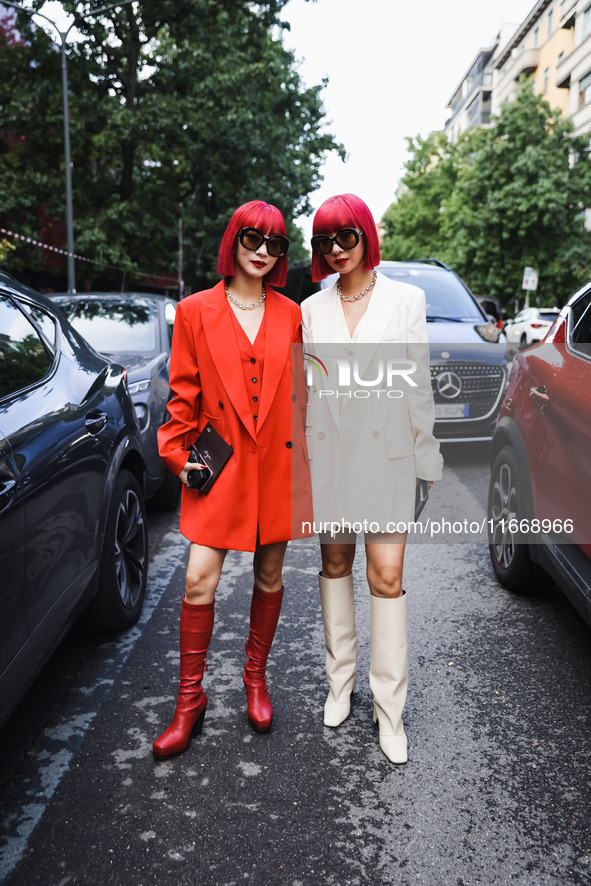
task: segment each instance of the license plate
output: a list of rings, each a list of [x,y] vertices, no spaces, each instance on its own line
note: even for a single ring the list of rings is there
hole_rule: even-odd
[[[440,404],[435,404],[435,415],[436,419],[465,418],[469,416],[469,408],[470,404],[454,403]]]

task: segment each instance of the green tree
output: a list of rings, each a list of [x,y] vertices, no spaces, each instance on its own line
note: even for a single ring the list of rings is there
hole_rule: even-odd
[[[420,257],[442,257],[446,250],[446,242],[442,230],[443,217],[446,205],[453,192],[457,178],[464,149],[464,144],[458,146],[451,144],[443,133],[434,131],[425,140],[419,136],[407,139],[409,154],[397,199],[386,211],[382,220],[384,231],[381,252],[385,260],[403,260]]]
[[[232,211],[245,200],[260,198],[276,203],[288,219],[310,210],[309,195],[320,183],[321,167],[327,152],[342,149],[325,130],[320,85],[304,90],[293,55],[282,45],[280,15],[285,0],[258,3],[223,0],[146,0],[101,17],[85,20],[79,27],[85,39],[69,49],[76,251],[116,264],[169,274],[177,265],[179,222],[182,218],[185,275],[191,289],[210,280],[222,231]],[[53,218],[63,218],[63,202],[48,172],[56,170],[61,150],[52,144],[52,159],[33,156],[25,139],[18,151],[13,147],[0,160],[0,175],[9,167],[13,169],[12,188],[5,212],[21,224],[35,225],[34,205],[27,205],[16,189],[30,193],[35,175],[37,202],[42,192]],[[23,63],[21,86],[45,79],[56,54],[29,22],[26,26],[29,61]],[[0,104],[12,100],[15,131],[30,132],[22,87],[16,96],[8,58],[16,49],[0,51]],[[103,6],[101,0],[82,5],[76,0],[65,0],[64,7],[73,13]],[[35,120],[43,140],[47,135],[43,112]],[[290,228],[297,258],[299,233]]]
[[[591,236],[585,228],[585,207],[591,205],[591,166],[588,160],[588,138],[572,136],[572,124],[531,91],[531,83],[525,82],[515,101],[505,103],[493,128],[483,133],[476,150],[466,159],[446,208],[442,229],[449,242],[449,252],[459,273],[466,277],[476,292],[497,296],[506,306],[514,296],[520,297],[524,266],[533,266],[539,271],[539,289],[535,299],[540,304],[562,304],[573,290],[589,278],[588,259]]]
[[[590,232],[585,229],[585,207],[591,206],[591,165],[588,160],[588,138],[572,136],[572,124],[532,92],[530,81],[524,83],[515,101],[504,103],[500,114],[490,129],[473,130],[457,145],[449,145],[443,133],[433,133],[426,139],[409,140],[411,154],[403,180],[402,194],[385,214],[384,258],[399,259],[422,256],[439,257],[451,265],[478,294],[497,296],[506,308],[516,298],[522,298],[521,284],[525,265],[536,267],[539,273],[539,290],[533,298],[539,305],[562,304],[574,289],[589,279]]]

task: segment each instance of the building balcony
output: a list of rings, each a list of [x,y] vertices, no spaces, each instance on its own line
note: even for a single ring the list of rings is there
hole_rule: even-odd
[[[501,78],[509,80],[516,81],[522,76],[528,76],[535,72],[538,66],[540,52],[539,48],[530,48],[522,50],[514,50],[514,52],[500,71]]]
[[[576,9],[578,0],[563,0],[561,8],[560,28],[568,29],[574,27],[576,15]]]
[[[591,66],[591,34],[589,34],[562,61],[557,67],[556,74],[556,83],[559,88],[570,88],[573,72],[576,72],[574,78],[575,80],[587,73]]]

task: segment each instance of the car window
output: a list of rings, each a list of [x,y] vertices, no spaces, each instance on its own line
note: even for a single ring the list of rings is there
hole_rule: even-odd
[[[47,312],[36,306],[27,304],[26,310],[38,325],[50,346],[55,349],[56,341],[56,321]]]
[[[13,301],[6,296],[0,294],[0,358],[0,397],[4,397],[24,389],[42,380],[48,373],[52,364],[52,358],[34,326]]]
[[[454,274],[437,268],[405,268],[380,266],[379,270],[387,277],[414,285],[424,290],[426,296],[427,312],[427,317],[451,317],[457,319],[468,319],[483,323],[483,317],[474,301]]]
[[[575,350],[587,357],[591,357],[591,293],[587,293],[572,306],[572,336],[571,340]]]
[[[135,298],[128,301],[109,299],[60,299],[58,303],[72,325],[91,345],[97,352],[112,354],[146,354],[158,352],[158,317],[156,307],[146,299]]]

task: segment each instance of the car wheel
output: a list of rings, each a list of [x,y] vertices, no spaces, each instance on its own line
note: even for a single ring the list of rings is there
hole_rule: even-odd
[[[161,510],[175,510],[178,504],[182,486],[180,479],[167,469],[165,469],[165,475],[161,484],[154,495],[152,500],[155,507]]]
[[[100,567],[98,594],[94,602],[94,614],[101,627],[108,630],[122,630],[134,624],[141,612],[146,588],[148,560],[148,537],[145,507],[141,490],[136,478],[128,470],[122,470],[118,475],[109,508]]]
[[[527,591],[532,585],[534,576],[537,572],[531,559],[527,543],[519,529],[519,523],[527,516],[523,501],[523,491],[519,485],[519,473],[517,460],[514,450],[509,446],[504,446],[497,455],[492,468],[488,499],[489,539],[489,549],[493,568],[498,579],[508,590]]]
[[[520,344],[523,345],[527,345],[527,335],[524,331],[524,333],[522,333],[520,340]]]

